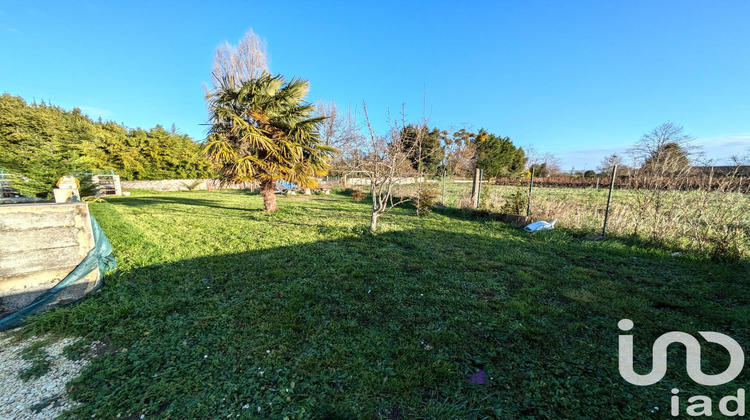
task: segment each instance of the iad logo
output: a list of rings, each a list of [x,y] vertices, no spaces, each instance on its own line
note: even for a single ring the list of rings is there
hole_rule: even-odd
[[[735,340],[728,336],[717,332],[699,332],[700,336],[708,342],[718,344],[728,351],[730,358],[729,366],[721,373],[712,375],[703,373],[701,366],[701,346],[698,340],[691,335],[683,332],[673,331],[662,335],[654,342],[652,350],[652,368],[650,372],[642,375],[635,372],[633,368],[633,335],[619,335],[619,372],[624,379],[634,385],[643,386],[653,385],[663,379],[667,370],[667,349],[670,344],[678,343],[683,345],[686,350],[686,370],[690,378],[698,384],[709,386],[721,385],[730,382],[740,375],[744,366],[744,353],[742,348]],[[738,389],[737,396],[730,395],[721,399],[719,403],[719,411],[726,416],[745,416],[745,389]],[[712,402],[709,397],[698,395],[689,398],[686,413],[691,416],[712,416]],[[671,408],[671,413],[674,417],[679,415],[679,389],[672,389]],[[623,319],[618,322],[619,329],[626,332],[633,329],[634,323],[628,319]],[[736,409],[732,410],[728,408],[729,403],[736,404]]]
[[[670,344],[677,343],[683,344],[686,349],[686,370],[691,379],[699,384],[709,386],[722,385],[735,379],[742,371],[744,364],[744,352],[738,343],[729,336],[715,332],[698,332],[708,342],[721,345],[729,352],[731,360],[729,365],[725,371],[719,374],[711,375],[704,374],[701,369],[701,346],[697,339],[688,333],[672,331],[664,334],[657,338],[653,345],[652,358],[652,369],[650,373],[643,375],[635,373],[633,369],[633,335],[619,335],[619,370],[622,377],[633,385],[646,386],[657,383],[665,376],[667,368],[667,348]],[[618,322],[619,329],[623,331],[629,331],[634,327],[634,323],[628,319],[623,319]]]

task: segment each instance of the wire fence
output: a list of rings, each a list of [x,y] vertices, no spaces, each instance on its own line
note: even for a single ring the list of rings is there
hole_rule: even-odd
[[[608,189],[613,182],[609,176],[602,176],[590,178],[563,176],[552,176],[550,177],[538,177],[534,179],[534,184],[539,187],[560,188],[591,188],[598,189],[603,188]],[[693,176],[681,178],[679,187],[671,189],[690,190],[698,190],[702,189],[713,190],[719,190],[723,188],[726,176],[716,175],[709,179],[705,176]],[[644,183],[650,184],[654,181],[642,178],[644,177],[625,176],[619,176],[614,179],[614,188],[621,189],[634,189],[641,188]],[[750,176],[736,176],[734,180],[735,188],[744,193],[750,193]],[[518,182],[518,178],[503,177],[492,179],[492,184],[497,185],[513,186]],[[528,185],[530,180],[526,178],[521,183]]]
[[[738,258],[747,254],[750,241],[750,192],[747,178],[736,174],[719,176],[709,173],[704,175],[677,178],[667,177],[640,177],[600,179],[566,179],[561,182],[547,178],[501,178],[482,184],[480,208],[495,212],[528,215],[533,220],[558,220],[557,226],[573,229],[594,237],[602,237],[606,235],[633,236],[646,240],[660,243],[675,249],[704,251],[718,258]],[[448,207],[475,208],[471,198],[471,183],[451,182],[442,200]]]

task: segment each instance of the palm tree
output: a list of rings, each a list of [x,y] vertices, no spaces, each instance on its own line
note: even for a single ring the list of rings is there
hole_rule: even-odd
[[[285,180],[306,188],[318,187],[317,177],[325,175],[330,167],[329,162],[337,150],[321,143],[317,127],[325,117],[311,117],[315,107],[303,101],[309,89],[308,81],[301,79],[293,79],[287,83],[282,75],[274,76],[264,72],[260,77],[237,84],[232,76],[225,76],[218,80],[216,89],[207,95],[211,117],[211,126],[205,149],[207,155],[218,167],[222,183],[250,181],[259,181],[264,201],[265,211],[270,212],[277,210],[275,195],[275,181]]]

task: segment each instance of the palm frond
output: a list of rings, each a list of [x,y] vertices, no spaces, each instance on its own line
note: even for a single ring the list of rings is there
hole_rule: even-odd
[[[303,186],[309,186],[317,183],[315,177],[326,173],[330,166],[329,162],[339,151],[321,143],[318,127],[325,117],[312,117],[315,107],[305,102],[304,98],[309,91],[309,81],[295,77],[288,82],[281,75],[273,76],[265,72],[257,78],[240,83],[236,80],[225,77],[215,83],[216,89],[207,95],[211,125],[208,142],[204,150],[209,157],[220,166],[221,178],[242,181],[264,179],[285,179]]]

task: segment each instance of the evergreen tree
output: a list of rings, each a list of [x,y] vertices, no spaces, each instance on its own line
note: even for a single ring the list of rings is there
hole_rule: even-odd
[[[77,108],[70,111],[45,103],[28,105],[22,98],[6,94],[0,95],[0,169],[17,175],[16,187],[25,195],[47,196],[62,175],[78,175],[89,172],[115,171],[123,179],[205,178],[211,176],[210,163],[201,153],[200,146],[187,136],[168,132],[159,126],[149,130],[127,128],[114,122],[92,121]]]
[[[445,157],[445,151],[441,141],[441,132],[436,128],[430,130],[425,126],[418,127],[410,124],[405,127],[401,130],[401,146],[409,153],[408,157],[412,164],[413,169],[423,174],[432,175],[436,175],[438,171],[438,167]]]
[[[489,133],[485,130],[481,129],[476,136],[477,152],[477,168],[484,170],[484,175],[489,178],[506,175],[508,172],[508,168],[511,164],[516,156],[517,150],[508,137],[502,137]]]

